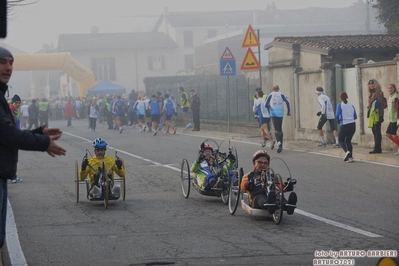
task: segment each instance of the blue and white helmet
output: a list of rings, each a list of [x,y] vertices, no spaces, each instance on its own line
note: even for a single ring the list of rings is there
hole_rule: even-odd
[[[103,140],[105,139],[100,138],[96,138],[93,142],[93,147],[96,148],[102,149],[106,149],[107,143]]]

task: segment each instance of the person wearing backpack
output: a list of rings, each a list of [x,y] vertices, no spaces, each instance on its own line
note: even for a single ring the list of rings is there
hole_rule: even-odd
[[[368,121],[368,127],[372,129],[372,132],[374,136],[374,146],[373,150],[368,153],[373,154],[377,154],[382,153],[381,142],[382,141],[381,124],[384,120],[384,109],[387,108],[387,101],[382,91],[379,83],[373,78],[368,81],[368,93],[369,91],[368,100],[368,105],[367,107],[368,111],[367,115]]]
[[[123,129],[122,124],[122,120],[126,113],[126,106],[120,95],[119,96],[118,94],[117,99],[113,104],[113,112],[115,116],[115,122],[116,126],[119,131],[119,133],[122,133]]]
[[[173,134],[176,134],[176,127],[173,127],[171,123],[171,119],[174,114],[176,113],[176,106],[172,100],[170,99],[169,94],[165,94],[165,98],[163,106],[162,114],[165,114],[165,119],[167,128],[164,134],[167,135],[169,134],[169,129],[172,128],[173,130]]]

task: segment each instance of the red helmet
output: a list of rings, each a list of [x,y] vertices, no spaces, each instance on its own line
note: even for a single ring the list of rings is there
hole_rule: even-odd
[[[261,157],[266,157],[269,162],[270,160],[270,155],[266,152],[268,151],[263,150],[259,150],[255,152],[252,158],[253,164],[255,161],[256,160]]]
[[[205,145],[201,145],[199,148],[199,151],[203,151],[202,152],[206,150],[207,149],[211,150],[212,151],[213,151],[213,147],[209,144],[203,144]]]

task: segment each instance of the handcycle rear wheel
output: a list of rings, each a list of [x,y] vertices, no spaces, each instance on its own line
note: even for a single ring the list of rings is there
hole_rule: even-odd
[[[79,180],[80,182],[79,174],[78,159],[76,159],[75,162],[75,175],[76,181],[75,179],[76,183],[76,195],[77,203],[79,203]]]
[[[276,209],[272,216],[273,216],[274,223],[277,225],[281,223],[283,217],[284,205],[284,197],[283,188],[284,188],[281,176],[279,174],[275,173],[274,177],[274,181],[276,196]]]
[[[105,181],[104,192],[104,206],[106,210],[108,208],[109,192],[110,188],[109,187],[109,180],[105,163],[103,163],[102,174]]]
[[[240,170],[235,169],[237,170],[234,171],[233,180],[230,180],[230,185],[228,202],[230,214],[234,215],[238,206],[240,195],[240,189],[241,179],[243,174],[243,170],[241,167]],[[237,182],[234,181],[237,180]]]
[[[188,198],[190,193],[190,187],[191,183],[190,176],[190,168],[187,159],[183,159],[181,165],[181,180],[182,192],[185,198]]]

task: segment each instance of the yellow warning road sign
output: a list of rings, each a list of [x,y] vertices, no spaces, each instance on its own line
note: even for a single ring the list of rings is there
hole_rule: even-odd
[[[260,46],[260,43],[251,25],[249,25],[243,41],[242,46],[243,47],[249,47]]]
[[[248,47],[247,52],[243,61],[240,69],[243,70],[253,70],[260,69],[261,67],[251,48],[249,48]]]

